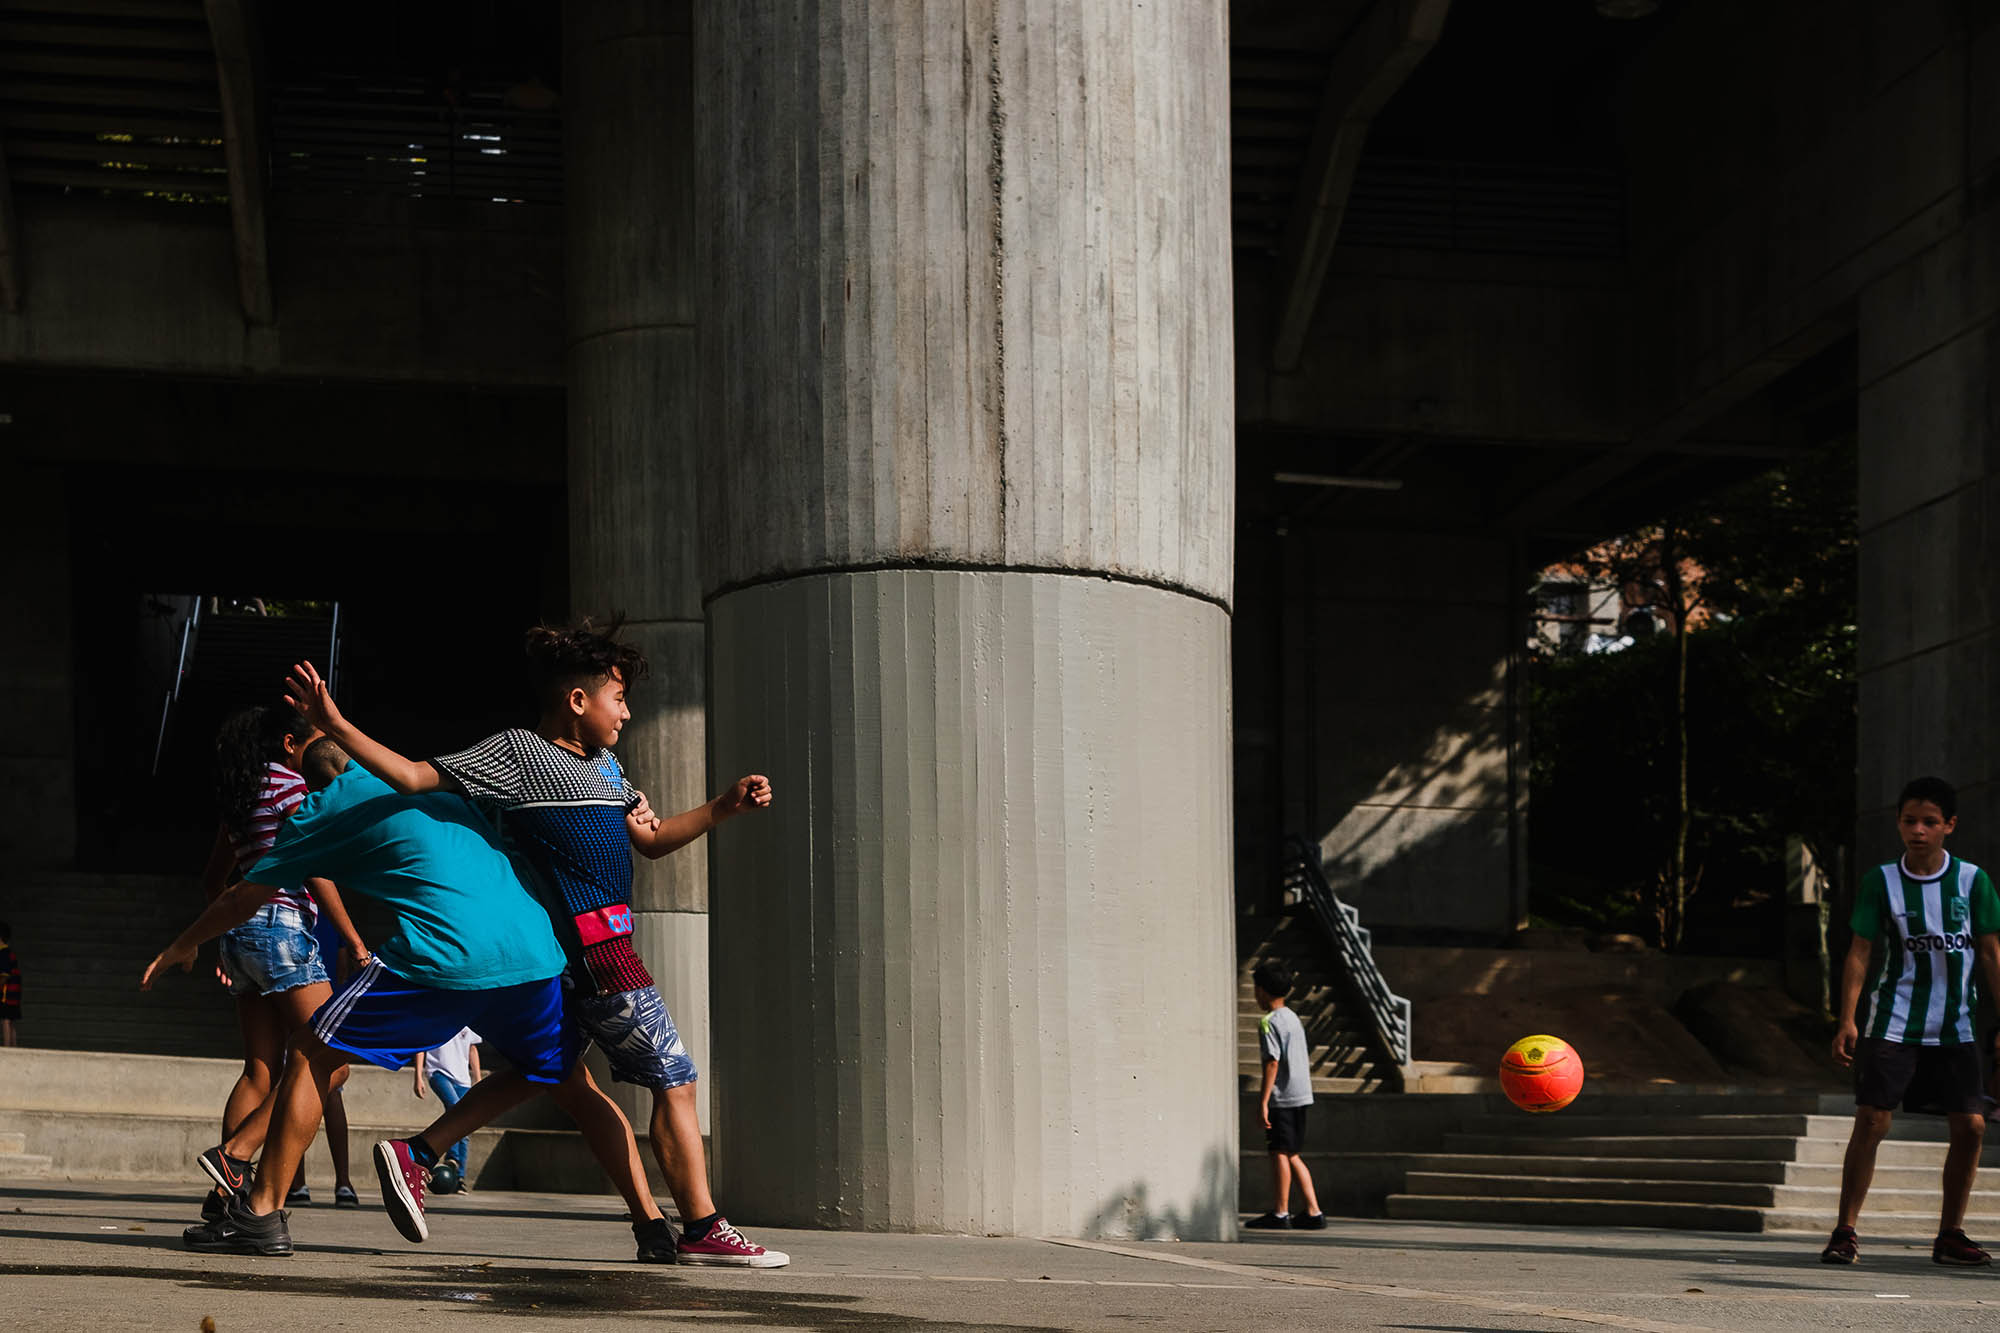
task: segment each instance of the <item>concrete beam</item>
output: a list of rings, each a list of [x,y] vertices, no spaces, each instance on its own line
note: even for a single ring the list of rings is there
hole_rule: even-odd
[[[260,126],[246,0],[205,0],[204,6],[215,51],[224,125],[224,135],[239,292],[245,320],[254,325],[270,325],[274,320],[266,234]]]
[[[1282,294],[1272,348],[1273,366],[1282,372],[1298,367],[1306,335],[1320,298],[1356,167],[1372,119],[1434,45],[1441,33],[1451,0],[1376,0],[1358,19],[1334,54],[1325,92],[1281,249]]]

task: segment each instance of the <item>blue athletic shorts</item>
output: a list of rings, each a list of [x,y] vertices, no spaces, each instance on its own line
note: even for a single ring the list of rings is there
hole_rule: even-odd
[[[260,908],[250,919],[221,936],[220,961],[235,987],[243,993],[267,995],[330,980],[317,943],[298,908],[272,903]]]
[[[571,1005],[584,1034],[604,1051],[614,1080],[662,1091],[690,1083],[699,1076],[657,988],[650,986],[619,993],[573,994]],[[482,1034],[487,1030],[471,1025]]]
[[[558,977],[486,990],[449,990],[424,986],[390,971],[373,957],[312,1016],[313,1032],[328,1046],[393,1071],[411,1063],[417,1054],[434,1049],[468,1026],[480,1034],[482,1043],[499,1051],[533,1083],[559,1083],[581,1053],[582,1043],[564,1007],[563,990]]]

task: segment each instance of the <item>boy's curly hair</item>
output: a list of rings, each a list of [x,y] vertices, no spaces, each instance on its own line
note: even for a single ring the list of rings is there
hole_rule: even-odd
[[[539,702],[547,707],[579,686],[591,690],[616,672],[628,689],[648,673],[648,662],[635,646],[616,639],[625,619],[619,615],[600,631],[587,618],[572,627],[560,628],[538,625],[526,631],[525,648],[529,662],[532,684]]]

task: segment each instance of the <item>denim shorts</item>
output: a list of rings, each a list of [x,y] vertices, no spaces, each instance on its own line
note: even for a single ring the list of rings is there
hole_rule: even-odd
[[[691,1083],[699,1074],[656,987],[650,986],[631,991],[572,996],[572,1008],[583,1034],[604,1051],[614,1080],[662,1091]]]
[[[330,980],[317,943],[302,914],[296,907],[268,903],[247,921],[221,936],[220,952],[222,967],[242,993],[268,995]]]

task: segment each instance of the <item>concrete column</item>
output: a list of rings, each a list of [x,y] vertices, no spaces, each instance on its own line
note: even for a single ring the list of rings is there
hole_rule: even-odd
[[[627,616],[626,635],[649,656],[652,674],[631,695],[634,713],[619,747],[629,773],[659,811],[678,811],[705,800],[704,633],[697,572],[695,480],[695,310],[691,32],[687,0],[584,0],[564,6],[568,334],[568,478],[572,608],[578,614]],[[698,843],[660,862],[639,862],[634,895],[634,937],[701,1068],[708,1060],[707,847]],[[627,1093],[627,1111],[649,1112],[650,1100]]]
[[[1859,304],[1859,694],[1856,874],[1900,851],[1893,826],[1896,796],[1910,777],[1935,773],[1959,787],[1961,828],[1952,850],[1989,867],[2000,853],[2000,799],[1995,787],[2000,741],[1994,689],[2000,686],[2000,651],[1993,572],[2000,564],[2000,435],[1992,412],[2000,380],[2000,209],[1988,205],[1945,241],[1863,291]],[[2000,30],[1987,43],[1986,68],[2000,67]],[[2000,143],[1983,142],[1978,162],[2000,161]]]
[[[0,538],[10,576],[0,584],[0,621],[9,627],[0,640],[0,863],[10,871],[71,865],[76,850],[75,746],[72,674],[70,551],[66,485],[59,469],[12,465],[0,471],[8,492],[33,500],[20,506]],[[106,614],[129,614],[122,605]]]
[[[779,809],[722,831],[713,844],[716,1011],[716,1172],[725,1207],[769,1221],[908,1230],[1217,1237],[1233,1234],[1237,1164],[1229,826],[1228,640],[1234,488],[1225,18],[1222,5],[993,2],[947,7],[803,0],[700,9],[698,114],[712,296],[702,321],[704,573],[710,625],[710,741],[718,773],[758,767],[775,778]]]

